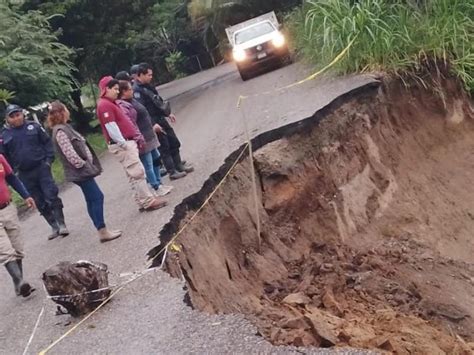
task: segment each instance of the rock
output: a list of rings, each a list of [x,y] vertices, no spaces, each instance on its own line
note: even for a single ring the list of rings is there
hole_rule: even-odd
[[[351,337],[348,333],[343,330],[338,335],[338,339],[342,342],[348,344],[350,343]]]
[[[320,272],[323,273],[328,273],[334,271],[334,265],[330,263],[323,263],[320,268]]]
[[[392,352],[395,350],[395,347],[390,339],[386,339],[386,338],[376,342],[376,346],[379,350],[380,349]]]
[[[294,338],[292,345],[299,347],[308,347],[317,345],[316,341],[315,341],[314,337],[307,333],[303,334],[302,334]]]
[[[65,308],[73,317],[77,317],[86,314],[94,309],[110,296],[111,290],[109,286],[108,279],[107,265],[99,263],[95,263],[87,261],[81,261],[76,263],[66,262],[62,262],[57,265],[50,268],[43,273],[42,278],[45,288],[54,301]]]
[[[310,298],[308,297],[303,293],[293,293],[295,294],[291,294],[285,297],[282,302],[291,305],[305,305],[311,302]]]
[[[273,328],[271,332],[270,337],[271,342],[275,344],[279,342],[278,341],[282,332],[280,328]]]
[[[282,321],[281,325],[281,328],[292,329],[309,329],[310,327],[306,321],[304,316],[299,316],[301,317],[296,317],[288,319]]]
[[[336,333],[334,330],[332,325],[327,322],[322,318],[318,317],[319,316],[315,314],[310,313],[306,314],[306,318],[309,322],[313,330],[320,339],[321,337],[320,346],[326,347],[335,346],[338,342],[338,338]]]
[[[328,289],[329,290],[326,290],[322,298],[322,300],[324,307],[332,312],[336,315],[338,316],[342,316],[344,312],[342,308],[337,301],[336,301],[333,293],[332,290]]]

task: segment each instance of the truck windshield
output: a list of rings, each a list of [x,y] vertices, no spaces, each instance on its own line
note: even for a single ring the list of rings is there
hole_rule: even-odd
[[[240,31],[235,34],[235,44],[241,44],[253,39],[270,33],[276,30],[270,22],[263,22],[261,23],[247,28]]]

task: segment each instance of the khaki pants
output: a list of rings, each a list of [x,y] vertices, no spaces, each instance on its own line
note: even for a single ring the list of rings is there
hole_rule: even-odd
[[[12,202],[11,204],[0,211],[0,264],[3,265],[17,259],[23,259],[24,255],[24,249],[23,242],[20,236],[20,227],[16,208]]]
[[[148,208],[154,200],[154,195],[150,190],[147,184],[144,168],[139,158],[138,148],[136,142],[132,141],[127,141],[126,146],[122,148],[115,144],[108,147],[109,152],[116,156],[123,167],[129,180],[129,183],[134,193],[135,200],[140,208]]]

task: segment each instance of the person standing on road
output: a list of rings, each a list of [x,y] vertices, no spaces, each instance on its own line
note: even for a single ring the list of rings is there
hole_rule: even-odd
[[[163,163],[172,180],[183,178],[195,169],[192,166],[182,161],[180,153],[181,144],[174,130],[171,126],[167,119],[172,122],[176,122],[176,117],[169,112],[164,112],[163,101],[156,90],[151,84],[153,77],[153,71],[150,65],[143,63],[138,66],[138,73],[133,86],[134,96],[148,111],[154,123],[154,128],[160,143],[160,151]]]
[[[65,177],[67,181],[72,182],[80,187],[84,195],[87,205],[87,211],[94,225],[98,232],[100,242],[104,243],[118,238],[122,235],[122,231],[115,231],[107,229],[104,219],[104,195],[94,179],[103,172],[99,160],[92,148],[83,137],[68,124],[70,114],[65,105],[58,101],[55,101],[50,104],[48,112],[48,124],[52,131],[52,139],[64,169]]]
[[[30,295],[35,289],[31,287],[29,283],[24,281],[23,276],[23,268],[22,261],[24,257],[24,251],[23,242],[20,235],[20,227],[16,208],[11,201],[11,195],[7,183],[25,200],[27,206],[34,209],[36,207],[34,200],[19,179],[14,173],[4,156],[0,154],[0,262],[6,269],[12,278],[16,295],[26,297]]]
[[[102,131],[108,145],[109,152],[116,156],[123,167],[129,179],[129,182],[134,192],[136,202],[139,206],[140,210],[155,210],[166,206],[167,202],[156,197],[148,187],[146,180],[144,168],[139,158],[138,150],[145,142],[142,135],[128,117],[124,115],[122,111],[115,101],[117,100],[119,92],[119,82],[109,75],[100,80],[99,84],[100,92],[100,98],[97,104],[97,113],[102,129]]]
[[[158,150],[159,144],[157,137],[154,131],[151,119],[146,109],[143,105],[133,98],[133,90],[129,81],[119,81],[119,99],[117,103],[121,108],[125,115],[129,117],[131,121],[135,123],[145,139],[145,143],[139,150],[139,155],[145,170],[148,182],[157,193],[158,196],[164,196],[170,193],[174,187],[163,185],[161,181],[161,175],[158,167],[153,163],[161,158]]]
[[[8,105],[6,111],[6,123],[1,134],[1,150],[13,168],[18,171],[20,180],[24,183],[27,189],[31,194],[35,201],[38,210],[52,228],[52,232],[48,239],[53,239],[59,236],[68,236],[69,232],[66,226],[63,211],[63,204],[58,195],[59,192],[51,173],[51,166],[54,160],[54,149],[50,138],[42,126],[35,122],[27,121],[25,119],[22,108],[16,105]]]

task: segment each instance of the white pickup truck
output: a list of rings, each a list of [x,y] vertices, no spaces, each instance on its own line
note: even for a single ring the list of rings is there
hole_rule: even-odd
[[[248,80],[258,69],[265,68],[273,64],[284,64],[292,61],[291,59],[286,38],[280,31],[280,27],[274,11],[260,16],[227,28],[226,33],[229,41],[233,49],[233,57],[237,65],[240,75],[243,80]]]

